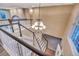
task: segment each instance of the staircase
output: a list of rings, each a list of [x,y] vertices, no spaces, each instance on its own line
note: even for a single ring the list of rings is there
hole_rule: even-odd
[[[13,33],[9,33],[15,36],[16,37],[20,38],[21,40],[36,48],[38,50],[42,52],[47,53],[48,55],[54,55],[55,54],[55,51],[54,51],[48,48],[48,41],[45,39],[45,37],[43,36],[43,33],[40,32],[38,33],[38,32],[34,32],[32,30],[30,30],[30,28],[23,26],[22,24],[18,24],[18,26],[21,26],[18,28],[19,31],[17,31]],[[19,56],[20,55],[20,56],[31,56],[31,55],[33,56],[38,54],[36,54],[24,46],[16,41],[7,35],[6,35],[4,33],[0,32],[0,33],[2,33],[2,38],[3,39],[2,42],[9,49],[10,55],[13,55],[14,56],[16,55],[17,56],[18,55]],[[23,35],[20,37],[19,34]],[[28,34],[29,31],[31,34]],[[9,40],[7,41],[7,39]],[[4,37],[4,36],[6,36]],[[24,28],[24,29],[23,28]],[[25,30],[26,30],[26,31]],[[23,33],[24,33],[24,34]],[[32,34],[32,35],[31,35]],[[8,51],[8,50],[7,51]]]
[[[39,48],[39,50],[43,51],[44,53],[47,47],[47,42],[43,37],[41,32],[38,33],[35,33],[35,38],[37,39],[33,41],[37,41]],[[35,44],[36,44],[36,43],[35,42]]]

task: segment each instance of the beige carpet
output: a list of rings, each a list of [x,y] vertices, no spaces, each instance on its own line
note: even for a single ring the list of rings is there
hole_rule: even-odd
[[[0,45],[0,56],[9,56],[9,55],[4,48]]]

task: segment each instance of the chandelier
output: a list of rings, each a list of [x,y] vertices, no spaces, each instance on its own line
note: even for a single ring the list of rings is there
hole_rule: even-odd
[[[46,28],[46,27],[43,23],[40,18],[40,2],[39,5],[39,19],[37,19],[37,20],[32,26],[33,29],[38,30],[42,30]]]
[[[33,28],[36,30],[42,30],[46,28],[46,27],[43,23],[42,21],[38,21],[36,22],[32,25],[32,29]]]

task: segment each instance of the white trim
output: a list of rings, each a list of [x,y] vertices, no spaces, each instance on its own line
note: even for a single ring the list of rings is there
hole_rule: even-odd
[[[71,48],[72,54],[75,56],[79,56],[79,53],[78,53],[74,44],[72,40],[70,39],[72,38],[67,37],[69,43]]]
[[[58,44],[56,49],[55,56],[61,56],[62,55],[62,51],[60,45]]]

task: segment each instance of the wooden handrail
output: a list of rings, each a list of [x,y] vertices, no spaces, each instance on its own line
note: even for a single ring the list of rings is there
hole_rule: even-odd
[[[5,20],[0,20],[1,21],[9,21],[7,20],[15,21],[19,21],[17,20],[22,21],[31,20],[33,19],[7,19]]]
[[[29,29],[21,24],[20,25],[29,31],[33,33],[35,33]]]
[[[12,23],[13,25],[18,24],[20,28],[21,25],[23,27],[32,33],[36,40],[37,41],[36,36],[35,38],[35,33],[26,27],[19,23]],[[8,24],[4,25],[0,25],[0,27],[7,26],[11,25],[12,24]],[[48,41],[44,38],[46,37],[42,37],[47,41],[47,45],[46,45],[48,48]],[[1,29],[3,32],[7,32],[5,30]],[[41,48],[38,42],[37,42],[39,46],[40,48],[41,50]],[[7,33],[9,34],[8,31]],[[21,32],[21,34],[22,34],[22,33]]]
[[[46,56],[48,55],[43,52],[38,50],[24,41],[16,37],[11,34],[0,28],[0,30],[6,34],[10,37],[14,39],[14,40],[18,42],[32,51],[40,56]]]
[[[10,26],[11,24],[7,24],[3,25],[0,25],[0,27],[6,26]],[[14,25],[19,24],[17,23],[12,23],[13,26]]]
[[[40,49],[41,49],[41,46],[39,44],[39,42],[38,42],[34,32],[29,29],[21,24],[19,24],[27,30],[31,32],[32,32],[33,36],[33,38],[34,36],[36,40]]]

